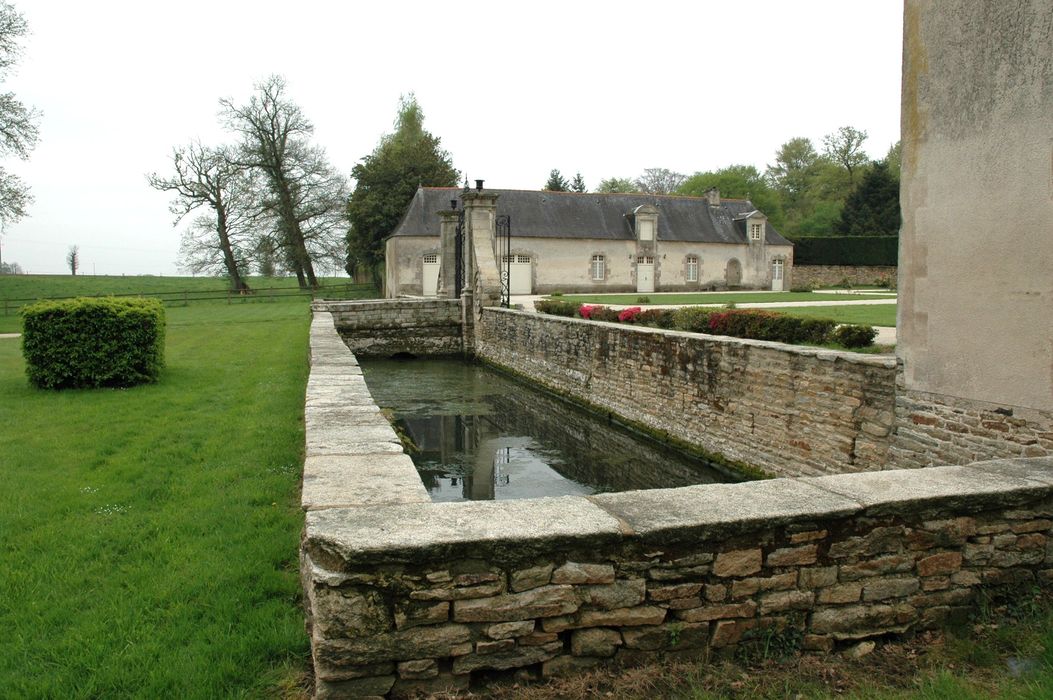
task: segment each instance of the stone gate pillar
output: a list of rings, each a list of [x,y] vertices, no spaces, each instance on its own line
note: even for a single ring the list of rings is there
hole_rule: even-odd
[[[466,258],[469,262],[466,277],[466,286],[471,286],[475,293],[476,304],[480,306],[494,306],[500,302],[501,292],[500,272],[496,254],[496,204],[498,194],[483,190],[480,179],[476,190],[465,191],[461,196],[465,212],[466,234],[465,238]]]
[[[440,267],[438,289],[438,297],[454,298],[456,294],[455,284],[456,278],[456,229],[458,224],[459,212],[455,209],[439,211],[440,225]],[[451,204],[456,204],[456,200],[452,200]]]

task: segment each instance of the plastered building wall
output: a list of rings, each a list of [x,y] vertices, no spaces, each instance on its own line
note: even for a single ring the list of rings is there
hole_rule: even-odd
[[[905,5],[902,119],[903,164],[901,198],[903,216],[899,268],[899,330],[901,449],[928,457],[903,463],[958,462],[997,451],[1005,433],[1022,439],[1014,449],[1046,453],[1053,441],[1053,123],[1053,0],[1008,0],[996,3],[973,0],[907,0]],[[1011,425],[996,430],[986,445],[967,444],[950,434],[964,427],[952,417],[966,415],[977,428],[1009,417]],[[932,440],[951,444],[955,449],[943,451]]]

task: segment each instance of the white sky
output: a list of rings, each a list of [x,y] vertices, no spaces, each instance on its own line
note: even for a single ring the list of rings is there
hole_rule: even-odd
[[[83,274],[177,274],[179,230],[173,228],[166,195],[146,186],[147,172],[169,173],[171,148],[196,137],[209,144],[233,140],[217,126],[218,98],[248,99],[254,83],[272,72],[285,75],[291,96],[316,126],[315,139],[345,174],[391,129],[400,94],[414,91],[426,115],[425,127],[440,138],[464,177],[485,178],[488,187],[539,189],[554,166],[568,177],[581,170],[591,190],[606,176],[636,177],[645,167],[665,167],[688,174],[743,162],[764,169],[780,145],[794,136],[809,136],[820,149],[822,136],[845,124],[867,130],[869,156],[882,158],[899,133],[902,3],[892,0],[737,0],[733,2],[494,2],[488,3],[187,0],[176,2],[49,0],[13,0],[31,26],[23,60],[2,87],[43,112],[40,144],[27,163],[9,159],[4,165],[29,182],[36,199],[28,217],[0,234],[3,258],[33,273],[64,273],[68,246],[80,245]]]

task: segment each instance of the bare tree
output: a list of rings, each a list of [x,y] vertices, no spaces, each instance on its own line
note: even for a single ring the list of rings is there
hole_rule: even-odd
[[[865,130],[860,131],[851,126],[843,126],[833,133],[826,135],[823,139],[824,153],[829,159],[843,167],[847,173],[850,186],[854,185],[854,177],[857,171],[869,163],[869,159],[862,146],[868,136]]]
[[[66,256],[66,261],[67,265],[70,270],[72,275],[75,276],[80,266],[79,251],[79,247],[76,245],[72,245],[69,249]]]
[[[253,246],[242,242],[251,235],[255,207],[253,175],[233,163],[234,158],[229,147],[212,148],[193,142],[188,145],[173,149],[174,177],[161,177],[155,173],[148,176],[149,185],[159,190],[174,192],[176,196],[169,208],[176,217],[174,225],[178,225],[189,214],[207,207],[209,212],[195,217],[184,233],[180,251],[184,266],[194,272],[224,271],[230,279],[232,289],[240,292],[250,289],[241,275],[247,264],[245,252]]]
[[[649,168],[636,180],[634,184],[637,191],[645,193],[662,195],[674,193],[686,180],[686,175],[663,168]]]
[[[37,123],[40,114],[36,109],[26,107],[12,92],[0,93],[0,156],[14,156],[26,160],[38,141]],[[26,34],[28,26],[24,19],[9,2],[0,0],[0,78],[2,80],[21,56],[20,38]],[[17,176],[0,167],[0,227],[18,220],[24,216],[32,198],[27,185]]]
[[[242,143],[237,157],[240,165],[259,170],[266,183],[265,210],[274,216],[287,263],[296,274],[301,287],[317,287],[312,254],[328,248],[328,236],[332,230],[320,223],[327,216],[328,206],[341,196],[346,204],[346,184],[325,161],[324,151],[308,143],[314,127],[285,93],[285,78],[275,75],[256,85],[256,92],[245,105],[237,106],[229,99],[221,99],[222,117],[227,126],[242,135]]]

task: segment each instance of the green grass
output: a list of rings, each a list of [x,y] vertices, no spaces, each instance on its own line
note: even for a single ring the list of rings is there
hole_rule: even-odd
[[[842,294],[806,292],[749,292],[745,293],[725,292],[708,293],[660,294],[642,294],[638,293],[620,294],[574,294],[557,297],[565,301],[580,303],[647,306],[649,304],[638,304],[637,299],[644,296],[650,298],[650,305],[671,304],[715,304],[738,303],[794,302],[817,301],[850,301],[862,298],[896,298],[894,291],[884,295],[868,295],[861,297]]]
[[[765,310],[799,317],[832,319],[842,324],[855,324],[896,327],[896,304],[829,306],[815,307],[782,307]]]
[[[303,395],[307,372],[308,303],[302,300],[271,304],[204,304],[168,309],[167,365],[158,384],[120,390],[48,392],[28,386],[18,340],[0,340],[0,686],[7,697],[176,697],[196,698],[269,696],[303,668],[308,649],[299,602],[297,547],[303,519],[298,500],[303,438]]]

